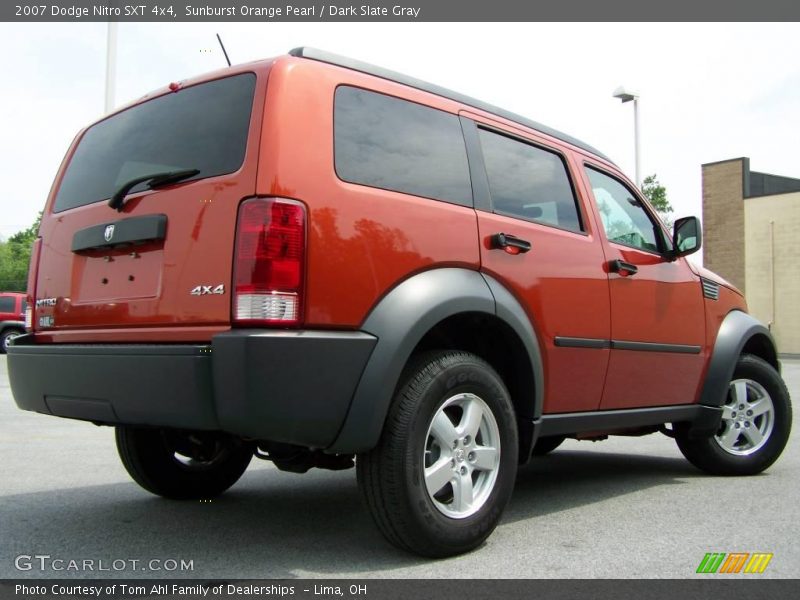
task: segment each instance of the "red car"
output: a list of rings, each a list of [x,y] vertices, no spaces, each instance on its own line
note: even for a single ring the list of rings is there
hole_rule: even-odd
[[[27,305],[26,294],[14,292],[0,292],[0,354],[5,353],[11,341],[15,338],[25,333],[25,314]]]
[[[565,437],[596,440],[612,435],[667,434],[693,464],[711,473],[747,475],[762,472],[779,457],[790,433],[791,406],[769,330],[748,314],[742,293],[720,277],[685,260],[702,245],[697,218],[679,219],[669,233],[641,194],[609,158],[575,138],[472,98],[379,68],[304,47],[278,58],[230,68],[170,85],[80,131],[62,165],[45,208],[31,268],[32,331],[10,346],[8,368],[15,401],[23,409],[115,427],[120,459],[141,487],[167,498],[208,498],[235,484],[254,455],[289,471],[356,467],[363,498],[381,532],[396,546],[427,556],[447,556],[476,548],[495,528],[511,495],[518,465],[557,447]]]

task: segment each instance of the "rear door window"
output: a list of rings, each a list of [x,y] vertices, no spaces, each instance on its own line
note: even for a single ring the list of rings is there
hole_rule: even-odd
[[[479,129],[480,140],[488,179],[494,212],[578,232],[582,231],[582,225],[573,189],[563,160],[558,154],[504,135],[483,129]]]
[[[15,297],[4,296],[6,297],[0,297],[0,313],[13,313],[15,308]]]
[[[354,87],[340,86],[336,91],[334,112],[335,164],[337,175],[344,181],[441,200],[472,207],[472,193],[465,145],[459,119],[456,115],[404,100]]]
[[[246,73],[181,89],[135,106],[94,125],[86,131],[79,143],[61,183],[54,205],[54,211],[58,212],[110,198],[121,185],[135,178],[161,172],[195,169],[201,170],[192,180],[232,173],[239,169],[244,159],[256,80],[255,74]],[[146,184],[141,184],[132,191],[146,189]]]

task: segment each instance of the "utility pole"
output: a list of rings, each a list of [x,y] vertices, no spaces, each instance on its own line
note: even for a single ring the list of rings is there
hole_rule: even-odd
[[[109,22],[107,25],[107,42],[106,65],[105,98],[105,113],[108,114],[114,109],[115,102],[116,65],[117,45],[117,36],[118,22]]]

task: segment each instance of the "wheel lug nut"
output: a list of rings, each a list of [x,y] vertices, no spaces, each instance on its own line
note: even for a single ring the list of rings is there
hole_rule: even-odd
[[[750,422],[748,421],[746,422],[745,423],[745,427],[749,427],[748,428],[750,427]]]
[[[460,471],[462,475],[466,475],[467,471],[467,468],[464,466],[462,466],[460,470]]]
[[[742,410],[746,407],[745,406],[744,404],[740,404],[739,407],[740,410]]]
[[[736,412],[732,412],[732,418],[734,418],[738,415],[737,414]]]
[[[454,449],[458,447],[458,440],[454,440],[453,443],[453,447]]]
[[[751,416],[753,415],[753,411],[752,410],[748,410],[746,414],[748,415],[746,416]]]
[[[472,462],[473,461],[475,460],[475,456],[474,452],[470,452],[468,455],[468,460]]]
[[[471,437],[468,435],[463,438],[463,443],[464,445],[468,445],[471,441]]]
[[[736,422],[738,423],[735,423],[735,428],[737,428],[737,429],[741,427],[740,423]]]
[[[456,463],[455,459],[451,459],[451,466],[454,467],[455,467]]]

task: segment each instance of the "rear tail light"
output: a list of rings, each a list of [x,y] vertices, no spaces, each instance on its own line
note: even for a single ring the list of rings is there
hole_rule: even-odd
[[[297,201],[278,198],[253,198],[243,202],[239,207],[234,274],[233,319],[237,325],[272,325],[293,326],[302,323],[306,234],[306,215],[304,205]]]

